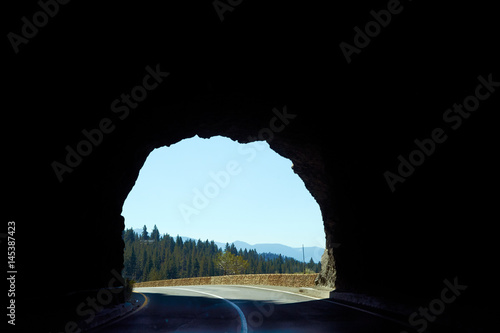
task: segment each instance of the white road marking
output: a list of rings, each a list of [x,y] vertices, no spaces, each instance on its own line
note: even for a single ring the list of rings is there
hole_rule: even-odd
[[[396,323],[403,326],[410,327],[408,323],[374,312],[353,306],[338,302],[309,296],[295,293],[292,292],[273,289],[244,285],[237,285],[240,287],[252,288],[265,290],[284,293],[295,295],[308,298],[317,300],[345,307],[359,311],[388,320]]]
[[[241,325],[241,332],[243,333],[247,333],[248,331],[247,322],[245,316],[242,311],[237,305],[230,301],[220,296],[205,292],[189,289],[186,288],[168,287],[170,289],[174,289],[181,290],[208,295],[213,297],[221,299],[228,303],[233,307],[235,308],[238,313],[240,317]]]
[[[408,322],[404,322],[397,319],[393,318],[374,312],[353,306],[338,302],[329,300],[295,293],[287,291],[252,286],[244,285],[231,285],[238,287],[251,288],[264,290],[277,292],[290,294],[303,297],[321,301],[329,303],[359,311],[387,320],[391,321],[403,326],[411,328]],[[197,292],[209,295],[215,297],[220,298],[228,302],[237,309],[238,313],[241,312],[240,317],[245,318],[243,314],[240,309],[233,303],[219,296],[193,290],[185,289],[181,288],[167,287],[173,289],[178,289],[190,291]],[[247,332],[246,323],[245,319],[245,332]],[[243,319],[242,321],[242,332],[243,330]]]

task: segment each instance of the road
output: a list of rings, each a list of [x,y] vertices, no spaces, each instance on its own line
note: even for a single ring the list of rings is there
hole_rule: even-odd
[[[270,287],[228,286],[209,286],[200,286],[139,288],[135,291],[147,296],[147,305],[128,317],[91,332],[249,332],[322,332],[349,333],[359,332],[382,333],[401,332],[409,329],[395,323],[370,314],[333,303],[327,300],[322,300],[297,294],[269,289]]]

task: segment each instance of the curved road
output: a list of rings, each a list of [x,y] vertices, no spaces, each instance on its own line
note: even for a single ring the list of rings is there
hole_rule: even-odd
[[[329,332],[342,333],[353,332],[388,333],[395,332],[399,333],[409,329],[395,323],[370,314],[333,303],[327,300],[322,300],[297,294],[269,289],[265,287],[235,286],[208,286],[197,286],[137,288],[136,291],[146,296],[148,301],[145,307],[130,316],[91,332],[258,332]]]

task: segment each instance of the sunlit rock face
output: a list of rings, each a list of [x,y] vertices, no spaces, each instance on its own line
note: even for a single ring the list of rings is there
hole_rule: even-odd
[[[218,134],[242,142],[266,139],[273,150],[292,161],[293,168],[320,206],[325,228],[326,262],[317,282],[343,291],[377,295],[395,295],[411,303],[425,304],[439,295],[445,278],[470,286],[464,293],[464,302],[484,304],[483,295],[490,295],[496,284],[493,271],[497,240],[494,221],[496,203],[487,188],[499,170],[495,162],[498,124],[489,118],[498,111],[498,53],[491,41],[496,40],[495,10],[470,4],[439,8],[407,3],[377,35],[365,40],[355,33],[374,17],[369,12],[388,8],[369,2],[340,2],[333,11],[282,1],[271,4],[244,3],[228,13],[223,22],[210,5],[203,8],[179,1],[167,8],[122,4],[118,7],[88,4],[66,7],[38,34],[9,55],[4,120],[6,168],[4,176],[7,220],[16,220],[24,243],[23,272],[27,284],[36,275],[39,285],[59,285],[53,294],[60,304],[76,291],[105,287],[123,266],[122,205],[149,153],[156,147],[167,146],[196,135],[207,138]],[[432,154],[414,152],[439,128],[448,139],[436,145]],[[473,103],[480,75],[491,83],[477,91],[483,96],[479,104],[452,114],[455,103]],[[18,33],[23,29],[21,18],[34,8],[12,10],[11,28]],[[339,43],[355,45],[348,63]],[[390,185],[385,172],[398,176]]]
[[[333,256],[332,249],[325,249],[325,251],[321,258],[322,268],[315,281],[315,285],[321,286],[328,287],[335,290],[335,282],[336,278],[335,263]]]

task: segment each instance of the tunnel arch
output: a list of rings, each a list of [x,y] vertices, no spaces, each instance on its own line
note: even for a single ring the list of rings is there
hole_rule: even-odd
[[[106,194],[106,197],[115,197],[114,215],[119,213],[128,194],[132,189],[149,153],[156,148],[172,145],[197,134],[200,138],[209,138],[215,136],[223,136],[240,143],[247,143],[265,140],[276,153],[292,161],[294,171],[303,181],[307,189],[319,205],[324,222],[327,248],[322,259],[323,269],[316,283],[333,288],[335,284],[336,272],[332,244],[328,249],[328,243],[338,245],[326,231],[333,223],[329,194],[328,178],[325,172],[324,160],[319,149],[309,142],[302,143],[297,140],[296,132],[299,126],[292,124],[299,113],[287,105],[257,104],[251,105],[231,104],[225,96],[217,105],[215,110],[209,103],[204,102],[197,105],[185,106],[182,113],[185,118],[175,124],[168,122],[168,112],[152,111],[148,117],[134,123],[132,135],[121,142],[120,149],[114,152],[113,160],[125,162],[113,164],[115,168],[107,174],[114,177],[106,179],[107,185],[114,184],[114,193]],[[112,218],[118,222],[115,236],[123,222],[122,215]],[[115,260],[118,268],[122,259],[118,256]],[[197,120],[196,114],[202,116]],[[179,122],[184,126],[176,126]]]

